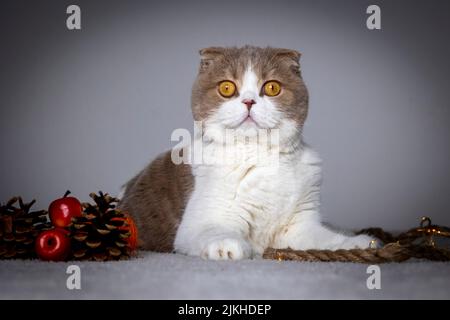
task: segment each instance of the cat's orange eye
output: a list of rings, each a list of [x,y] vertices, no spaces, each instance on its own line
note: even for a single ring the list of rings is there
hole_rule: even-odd
[[[281,84],[277,81],[269,81],[265,83],[263,87],[264,94],[268,96],[277,96],[281,91]]]
[[[218,89],[220,94],[224,97],[230,97],[234,95],[236,91],[236,86],[233,82],[229,81],[222,81],[219,85]]]

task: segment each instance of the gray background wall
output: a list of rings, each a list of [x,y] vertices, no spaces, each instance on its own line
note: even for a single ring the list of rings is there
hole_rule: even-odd
[[[176,128],[192,128],[189,101],[191,85],[197,70],[199,48],[214,45],[270,45],[297,49],[303,53],[301,60],[304,77],[311,94],[310,113],[305,129],[305,139],[318,150],[324,159],[323,213],[330,222],[342,227],[354,228],[376,225],[399,230],[414,226],[421,215],[431,215],[436,223],[450,224],[449,80],[450,54],[450,6],[448,1],[205,1],[16,1],[2,1],[0,8],[0,195],[2,202],[14,194],[38,199],[37,207],[44,207],[68,188],[85,201],[90,191],[102,190],[116,194],[122,184],[161,151],[171,147],[170,134]],[[370,31],[365,28],[365,10],[369,4],[379,4],[382,10],[382,31]],[[74,2],[82,8],[82,31],[68,31],[65,26],[66,7]]]

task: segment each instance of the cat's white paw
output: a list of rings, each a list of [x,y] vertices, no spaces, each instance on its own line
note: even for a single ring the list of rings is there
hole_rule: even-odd
[[[212,241],[204,248],[200,256],[205,259],[216,260],[238,260],[248,258],[251,256],[251,248],[249,244],[245,241],[240,239],[230,238],[225,239]]]
[[[377,248],[381,246],[382,242],[374,237],[366,235],[358,235],[356,236],[350,237],[346,239],[340,247],[340,249],[352,249],[356,248],[365,249],[371,247],[371,244],[372,240],[376,240],[375,244],[375,248]]]

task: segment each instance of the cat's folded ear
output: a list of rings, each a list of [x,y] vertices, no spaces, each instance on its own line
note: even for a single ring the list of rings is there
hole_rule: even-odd
[[[291,67],[294,72],[300,75],[300,62],[299,62],[301,55],[301,53],[295,50],[291,49],[276,49],[275,55],[279,58],[280,58],[284,59],[291,64]]]
[[[276,55],[279,57],[284,57],[290,59],[294,62],[298,64],[301,56],[301,53],[295,50],[291,49],[276,49],[275,55]]]
[[[224,54],[225,48],[219,47],[210,47],[199,50],[199,53],[201,57],[200,68],[200,72],[207,70],[208,68],[212,63],[212,62],[220,56]]]

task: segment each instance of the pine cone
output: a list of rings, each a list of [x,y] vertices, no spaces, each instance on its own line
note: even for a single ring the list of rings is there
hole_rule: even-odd
[[[90,196],[95,202],[95,206],[88,203],[83,203],[84,210],[82,216],[73,219],[70,228],[71,234],[73,239],[72,244],[72,259],[103,261],[110,260],[120,260],[129,258],[132,253],[132,249],[127,241],[131,235],[130,229],[127,222],[129,217],[115,207],[119,199],[114,198],[107,194],[103,194],[100,190],[99,195],[91,192]]]
[[[50,229],[51,225],[48,219],[48,214],[46,210],[30,212],[31,207],[35,203],[35,199],[29,203],[24,203],[21,197],[13,197],[4,205],[0,205],[0,259],[27,258],[35,258],[36,254],[34,248],[35,239],[42,230]],[[15,206],[18,201],[19,207]]]

